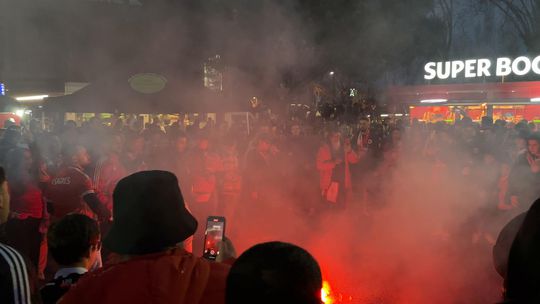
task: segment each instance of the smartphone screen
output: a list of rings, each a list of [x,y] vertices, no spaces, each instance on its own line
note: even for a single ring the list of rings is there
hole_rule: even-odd
[[[225,229],[225,217],[211,216],[207,220],[205,233],[205,237],[203,253],[203,257],[211,260],[215,260],[219,254],[219,242],[223,241]]]

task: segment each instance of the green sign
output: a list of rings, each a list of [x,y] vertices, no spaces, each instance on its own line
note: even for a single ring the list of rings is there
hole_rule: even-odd
[[[140,73],[142,74],[137,74],[129,78],[128,82],[131,88],[136,91],[140,93],[146,94],[150,94],[159,92],[165,88],[167,81],[167,79],[161,75],[152,73]]]

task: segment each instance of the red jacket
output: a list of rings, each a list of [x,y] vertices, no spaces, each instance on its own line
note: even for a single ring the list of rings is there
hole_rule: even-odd
[[[219,155],[209,152],[201,152],[198,149],[190,160],[190,168],[192,187],[192,193],[196,196],[202,196],[214,193],[216,190],[216,173],[223,171],[223,166]]]
[[[95,304],[117,303],[144,304],[148,303],[179,304],[223,304],[225,300],[225,285],[230,266],[219,263],[213,263],[194,256],[182,249],[176,248],[166,252],[141,256],[116,264],[104,268],[100,270],[86,275],[61,299],[60,303]]]
[[[94,173],[93,182],[97,195],[101,202],[112,212],[112,197],[114,189],[119,180],[127,176],[127,172],[117,155],[112,155],[99,161],[96,166]]]
[[[335,165],[333,160],[330,146],[326,144],[320,147],[317,155],[316,164],[319,171],[320,177],[320,187],[322,191],[327,190],[330,185],[332,181],[332,176]],[[344,152],[345,174],[345,188],[350,190],[351,186],[351,177],[349,165],[350,164],[358,163],[359,159],[355,152],[351,150],[350,152]]]

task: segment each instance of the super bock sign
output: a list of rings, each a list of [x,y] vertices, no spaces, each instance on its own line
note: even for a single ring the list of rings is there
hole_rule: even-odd
[[[464,77],[467,78],[488,77],[493,76],[502,77],[512,75],[522,76],[533,73],[540,76],[540,56],[532,58],[521,56],[514,59],[504,57],[498,58],[494,61],[490,59],[480,59],[460,60],[441,62],[428,62],[424,67],[425,72],[424,77],[425,80],[441,79],[452,79]]]

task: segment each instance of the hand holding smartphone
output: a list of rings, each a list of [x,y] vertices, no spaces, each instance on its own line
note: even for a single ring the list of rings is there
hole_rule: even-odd
[[[224,240],[225,232],[225,225],[226,221],[224,217],[216,216],[209,216],[206,223],[205,236],[203,253],[203,257],[209,260],[216,260],[216,259],[220,253],[220,248],[219,250],[220,243]]]

